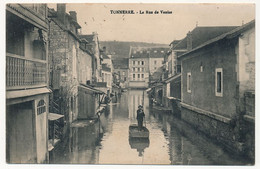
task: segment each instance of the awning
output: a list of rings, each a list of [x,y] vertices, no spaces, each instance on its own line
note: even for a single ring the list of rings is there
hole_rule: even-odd
[[[102,91],[89,86],[82,84],[81,83],[79,87],[81,87],[87,90],[89,90],[95,93],[100,94],[106,94]]]
[[[168,79],[163,80],[167,83],[171,82],[173,80],[178,79],[176,78],[181,77],[181,74],[177,74],[179,75],[175,75],[167,78]]]
[[[146,89],[146,92],[148,92],[152,90],[153,89],[150,88]]]
[[[6,98],[9,99],[24,97],[26,97],[36,95],[48,93],[52,93],[51,92],[48,88],[44,87],[45,88],[41,88],[31,89],[21,90],[7,91],[6,94]]]
[[[63,115],[62,115],[54,113],[49,113],[48,116],[48,120],[52,121],[57,120],[65,116]]]

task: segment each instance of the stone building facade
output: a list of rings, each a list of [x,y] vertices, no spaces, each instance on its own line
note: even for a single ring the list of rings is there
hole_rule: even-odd
[[[254,81],[255,77],[254,68],[255,58],[254,51],[255,43],[254,39],[255,35],[254,21],[244,25],[230,31],[202,44],[196,48],[180,56],[182,68],[181,105],[182,109],[181,118],[192,125],[198,130],[213,138],[221,143],[228,149],[244,155],[244,156],[253,158],[254,150],[254,119],[254,108],[252,107],[254,102]],[[248,97],[249,104],[246,99]]]
[[[97,35],[91,35],[91,40],[79,34],[80,25],[77,22],[77,13],[73,11],[66,13],[66,4],[57,4],[57,12],[49,8],[49,18],[50,22],[49,39],[50,43],[49,52],[49,56],[50,86],[53,91],[53,95],[51,98],[51,105],[50,110],[58,114],[64,115],[64,119],[59,126],[63,126],[62,128],[64,136],[71,123],[79,119],[93,118],[99,105],[99,95],[103,93],[93,88],[96,79],[100,79],[101,66],[100,65],[101,61],[99,55],[99,51],[95,50],[98,48]]]
[[[48,88],[48,34],[47,9],[46,4],[7,4],[6,7],[6,159],[7,163],[48,163],[48,117],[49,95],[50,91]]]

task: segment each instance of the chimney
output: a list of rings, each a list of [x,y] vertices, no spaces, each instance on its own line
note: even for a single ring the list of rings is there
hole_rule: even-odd
[[[64,24],[65,24],[66,9],[66,4],[62,3],[58,3],[57,6],[57,16],[60,21]]]
[[[73,20],[77,22],[77,15],[76,11],[69,11],[70,15],[71,16]]]
[[[192,33],[189,31],[187,35],[187,49],[188,51],[192,50]]]

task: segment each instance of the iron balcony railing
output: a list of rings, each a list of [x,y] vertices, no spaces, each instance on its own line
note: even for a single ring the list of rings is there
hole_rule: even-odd
[[[45,60],[41,60],[30,58],[28,58],[21,56],[8,53],[6,55],[6,84],[7,90],[12,89],[17,89],[32,88],[36,87],[45,86],[47,85],[47,63]]]

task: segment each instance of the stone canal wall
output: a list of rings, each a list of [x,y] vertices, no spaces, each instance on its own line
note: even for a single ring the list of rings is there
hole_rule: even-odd
[[[240,155],[245,157],[249,157],[252,160],[254,156],[253,154],[254,150],[254,140],[251,138],[254,138],[253,133],[254,135],[254,126],[251,124],[242,124],[244,125],[238,124],[240,120],[233,120],[214,114],[210,114],[210,112],[204,111],[190,106],[185,104],[181,103],[181,119],[194,127],[194,129],[203,133],[208,137],[213,139],[219,143],[229,151]],[[243,125],[248,127],[243,127]],[[239,128],[236,126],[240,126]]]

